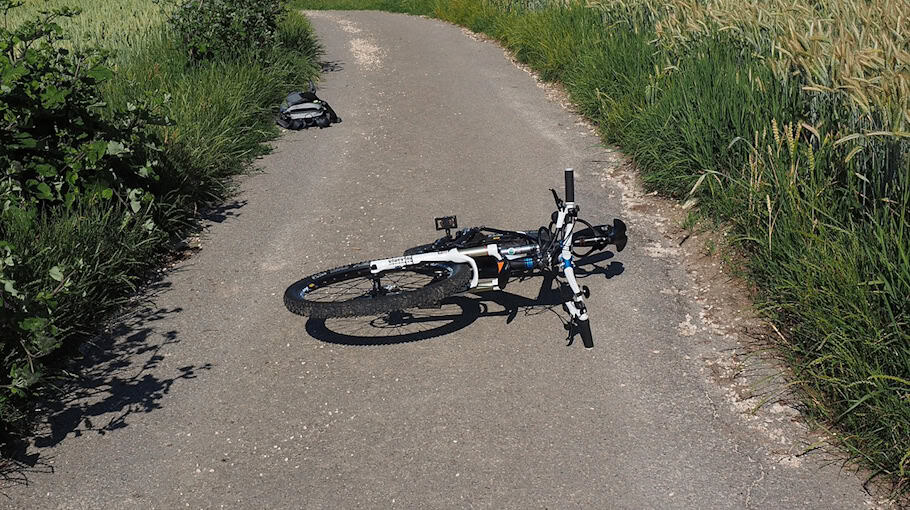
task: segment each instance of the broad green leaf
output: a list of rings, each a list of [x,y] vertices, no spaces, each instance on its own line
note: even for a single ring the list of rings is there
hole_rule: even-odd
[[[14,282],[7,280],[3,280],[4,288],[4,292],[16,298],[21,298],[22,296],[14,286]]]
[[[17,143],[12,145],[15,148],[33,148],[37,147],[37,141],[28,134],[29,133],[20,132],[13,136],[15,137]]]
[[[57,169],[51,165],[45,164],[36,164],[35,169],[41,177],[51,177],[57,175]]]
[[[104,66],[99,66],[94,67],[86,73],[86,76],[93,79],[98,82],[100,82],[108,80],[114,76],[114,73],[108,68]]]
[[[37,198],[43,200],[53,200],[54,198],[50,187],[44,182],[39,182],[35,187],[37,191]]]
[[[87,145],[85,150],[86,158],[92,165],[102,158],[107,151],[109,145],[103,140],[97,140]]]
[[[45,319],[38,317],[30,317],[20,321],[19,326],[22,330],[31,332],[35,332],[43,329],[47,322]]]
[[[106,148],[106,154],[114,156],[129,152],[129,150],[121,143],[117,141],[109,141]]]
[[[42,106],[45,108],[53,108],[65,102],[66,92],[58,89],[55,85],[51,85],[41,94]]]
[[[50,277],[59,282],[63,280],[64,276],[64,275],[59,266],[53,266],[49,271]]]

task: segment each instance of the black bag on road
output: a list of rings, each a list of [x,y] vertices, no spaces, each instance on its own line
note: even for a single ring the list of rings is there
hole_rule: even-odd
[[[315,88],[311,82],[309,92],[293,92],[289,94],[280,108],[277,120],[278,125],[287,129],[299,130],[317,126],[321,128],[329,127],[333,123],[342,122],[330,105],[315,95]]]

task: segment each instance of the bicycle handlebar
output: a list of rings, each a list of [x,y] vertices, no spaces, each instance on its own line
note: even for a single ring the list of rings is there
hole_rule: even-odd
[[[565,182],[566,202],[575,202],[574,191],[574,173],[573,168],[565,168]]]
[[[583,344],[586,349],[590,349],[593,348],[593,339],[589,319],[582,320],[584,321],[579,321],[578,328]]]

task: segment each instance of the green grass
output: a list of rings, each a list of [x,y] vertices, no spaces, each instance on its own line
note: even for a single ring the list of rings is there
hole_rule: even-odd
[[[52,384],[82,339],[93,334],[112,312],[119,310],[150,271],[166,258],[177,240],[195,229],[201,211],[224,200],[232,191],[231,177],[247,170],[252,159],[269,151],[264,143],[278,136],[273,113],[288,92],[301,89],[319,74],[317,59],[320,50],[307,19],[295,12],[280,24],[281,48],[265,53],[236,54],[227,59],[192,65],[158,16],[149,14],[145,27],[138,18],[116,14],[154,3],[129,0],[106,0],[102,9],[96,2],[86,2],[78,38],[72,44],[104,44],[112,53],[116,76],[104,85],[103,94],[108,106],[125,105],[144,97],[169,97],[157,113],[170,121],[158,129],[164,163],[157,185],[155,207],[131,216],[118,203],[79,203],[75,208],[35,217],[5,215],[0,223],[0,238],[21,248],[22,263],[15,270],[33,276],[20,279],[46,286],[50,269],[55,266],[73,269],[69,290],[60,300],[52,321],[61,330],[62,348],[41,360],[46,369],[42,376]],[[46,384],[34,387],[25,399],[0,391],[0,430],[9,433],[27,432],[29,409],[36,396],[46,396],[53,386]],[[153,219],[156,228],[146,229],[146,219]],[[98,39],[101,34],[132,34]],[[15,338],[4,338],[2,342],[16,342]],[[41,1],[27,6],[34,9]]]
[[[171,99],[165,106],[165,114],[174,124],[162,129],[162,137],[174,179],[184,180],[180,193],[191,195],[200,189],[216,198],[224,197],[225,178],[244,170],[251,159],[268,151],[262,143],[275,137],[277,132],[272,113],[287,93],[300,88],[318,76],[316,57],[319,50],[311,36],[308,21],[296,14],[282,25],[283,46],[296,51],[277,50],[264,58],[257,55],[239,55],[229,60],[217,61],[204,66],[191,66],[185,56],[167,38],[159,38],[119,67],[117,79],[108,87],[107,95],[111,104],[124,104],[136,94],[168,94]]]
[[[694,185],[702,214],[733,227],[736,248],[747,256],[747,275],[757,287],[756,304],[785,334],[778,351],[792,366],[796,385],[802,389],[807,411],[821,426],[833,428],[841,444],[855,460],[893,483],[897,493],[910,490],[910,160],[906,143],[892,135],[840,140],[859,125],[849,103],[830,95],[806,92],[799,73],[781,81],[767,54],[755,53],[754,45],[728,33],[708,32],[687,42],[686,51],[676,55],[657,45],[652,16],[636,10],[639,4],[616,2],[609,11],[565,3],[474,0],[403,2],[334,2],[327,0],[296,0],[300,8],[376,8],[432,15],[494,37],[547,80],[562,82],[581,111],[598,125],[603,140],[619,145],[634,158],[648,187],[674,197],[687,199]],[[864,117],[867,129],[887,131],[891,128]],[[812,129],[798,126],[807,121]]]

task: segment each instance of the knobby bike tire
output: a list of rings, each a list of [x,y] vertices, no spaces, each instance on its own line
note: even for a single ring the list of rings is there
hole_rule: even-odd
[[[371,277],[369,262],[361,262],[315,274],[298,281],[288,287],[284,295],[285,306],[293,313],[319,319],[376,315],[420,306],[433,305],[454,294],[468,290],[473,275],[470,265],[445,262],[430,262],[380,273],[380,280],[396,274],[417,274],[433,279],[414,288],[394,290],[382,295],[356,294],[360,289],[352,289],[352,282],[365,281]],[[351,298],[335,301],[318,301],[316,296],[319,289],[326,289],[334,285],[339,286]]]

